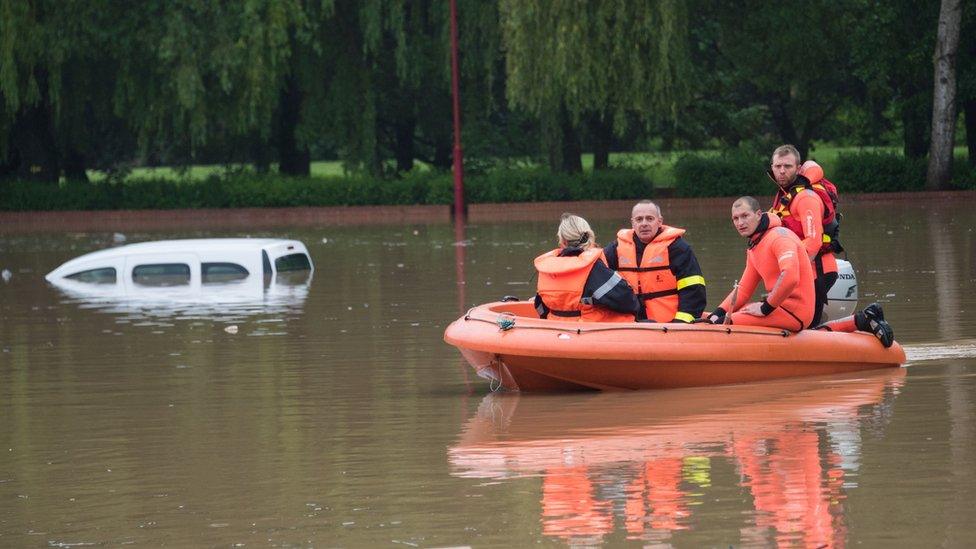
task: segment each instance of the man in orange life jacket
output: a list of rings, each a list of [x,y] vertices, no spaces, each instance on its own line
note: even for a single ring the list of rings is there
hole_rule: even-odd
[[[602,250],[596,245],[594,233],[585,219],[571,214],[563,214],[557,235],[560,247],[536,258],[534,263],[539,275],[535,305],[540,318],[556,317],[563,320],[576,320],[598,322],[612,321],[633,322],[639,309],[639,302],[627,282],[617,273],[609,269],[603,261]]]
[[[806,254],[804,246],[793,232],[781,226],[780,218],[770,213],[763,213],[756,198],[746,196],[738,199],[732,205],[732,223],[740,235],[748,239],[746,265],[738,285],[707,318],[713,323],[723,323],[726,315],[731,315],[731,324],[775,327],[797,332],[810,325],[814,306],[813,267]],[[762,281],[768,296],[761,302],[745,303]]]
[[[813,318],[813,325],[820,323],[828,292],[838,278],[836,258],[834,252],[843,250],[836,239],[839,223],[835,209],[836,188],[823,177],[823,170],[816,162],[808,161],[801,165],[799,152],[793,145],[782,145],[774,150],[768,175],[779,186],[770,211],[780,217],[783,225],[799,236],[815,269],[815,306]]]
[[[616,240],[605,247],[604,252],[608,267],[618,272],[626,279],[637,294],[642,306],[638,318],[659,322],[691,322],[700,316],[706,304],[705,282],[697,258],[689,245],[682,237],[686,230],[664,225],[660,208],[653,202],[646,200],[635,205],[632,210],[632,228],[618,231]]]

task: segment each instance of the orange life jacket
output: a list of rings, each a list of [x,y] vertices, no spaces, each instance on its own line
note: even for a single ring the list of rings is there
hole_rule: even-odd
[[[537,257],[534,261],[538,274],[537,292],[549,310],[550,315],[566,320],[573,319],[589,322],[634,322],[633,314],[622,313],[584,301],[583,293],[586,282],[594,264],[603,258],[603,249],[594,247],[576,256],[559,256],[560,249],[553,250]]]
[[[645,309],[647,317],[657,322],[670,322],[678,311],[679,299],[677,293],[677,280],[671,270],[668,248],[676,239],[684,234],[686,230],[663,225],[661,232],[645,247],[639,266],[637,262],[634,230],[630,229],[621,229],[617,234],[618,271],[634,290]]]
[[[791,201],[800,193],[809,189],[816,193],[823,203],[824,207],[824,212],[822,220],[823,234],[823,241],[819,255],[844,251],[838,240],[840,215],[836,211],[838,200],[838,193],[835,185],[824,177],[822,168],[813,161],[806,161],[800,169],[800,174],[807,178],[810,183],[793,185],[785,189],[779,189],[774,198],[772,207],[769,211],[781,218],[782,225],[797,234],[801,239],[805,237],[801,220],[791,215],[790,210]]]

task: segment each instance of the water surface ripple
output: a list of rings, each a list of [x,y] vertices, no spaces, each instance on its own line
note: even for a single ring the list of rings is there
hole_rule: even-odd
[[[975,546],[971,494],[976,492],[976,293],[976,209],[961,201],[892,200],[848,204],[842,237],[859,277],[861,304],[880,301],[910,361],[900,370],[734,386],[654,392],[556,395],[492,394],[442,339],[444,327],[470,306],[511,294],[529,298],[534,289],[532,257],[552,247],[559,211],[540,210],[538,221],[472,222],[462,229],[440,224],[254,229],[247,234],[182,230],[124,234],[127,241],[206,236],[283,236],[306,242],[317,266],[308,285],[282,288],[234,303],[173,304],[117,301],[64,294],[45,283],[42,275],[73,256],[111,245],[118,237],[109,233],[0,235],[0,269],[10,273],[0,290],[0,546],[168,545],[175,546],[525,546],[530,544],[704,546]],[[721,207],[665,209],[665,220],[685,228],[703,266],[712,307],[740,275],[744,248]],[[613,235],[627,209],[588,206],[578,213],[591,218],[601,243]]]

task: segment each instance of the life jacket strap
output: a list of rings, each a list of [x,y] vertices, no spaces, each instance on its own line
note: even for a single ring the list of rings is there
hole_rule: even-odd
[[[646,267],[618,267],[617,272],[650,272],[657,271],[666,270],[671,267],[667,265],[662,266]]]
[[[677,289],[672,289],[668,290],[660,291],[656,292],[642,293],[637,294],[637,297],[641,300],[646,300],[673,295],[677,295],[678,291]]]
[[[582,313],[579,311],[567,311],[550,309],[550,314],[554,315],[554,316],[570,318],[571,317],[580,317]]]

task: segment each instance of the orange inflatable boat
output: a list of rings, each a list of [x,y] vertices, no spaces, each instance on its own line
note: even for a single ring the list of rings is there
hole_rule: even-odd
[[[822,375],[898,366],[905,362],[905,353],[897,342],[886,350],[872,334],[806,330],[795,334],[780,329],[701,324],[589,323],[538,318],[530,301],[488,303],[473,308],[446,328],[444,340],[456,347],[481,377],[489,379],[494,385],[518,391],[617,390],[658,389],[727,384],[812,375]]]

